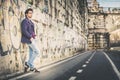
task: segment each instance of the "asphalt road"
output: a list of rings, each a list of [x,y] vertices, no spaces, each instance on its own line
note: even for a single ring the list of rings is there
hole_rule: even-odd
[[[75,56],[71,58],[54,64],[55,65],[50,65],[49,67],[42,69],[40,69],[41,73],[30,73],[23,75],[17,77],[10,80],[18,79],[16,80],[119,80],[119,71],[118,67],[120,67],[118,64],[113,64],[116,63],[117,63],[113,55],[109,54],[111,53],[109,52],[104,53],[103,51],[93,51],[95,52],[91,51],[93,52],[86,52]]]

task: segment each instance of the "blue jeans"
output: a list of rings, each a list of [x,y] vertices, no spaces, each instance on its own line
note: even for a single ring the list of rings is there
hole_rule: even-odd
[[[30,69],[33,69],[34,68],[34,64],[33,64],[35,59],[40,52],[39,48],[38,47],[35,42],[36,42],[35,39],[34,39],[31,44],[28,44],[29,48],[29,59],[27,63],[29,65]]]

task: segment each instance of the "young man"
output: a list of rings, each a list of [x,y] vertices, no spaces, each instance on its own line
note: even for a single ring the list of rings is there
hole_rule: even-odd
[[[25,71],[24,69],[25,73],[28,69],[29,67],[30,69],[30,71],[40,72],[34,67],[33,63],[36,57],[40,52],[38,48],[35,43],[35,37],[36,37],[34,29],[34,25],[32,21],[31,20],[33,12],[34,11],[30,8],[26,10],[25,13],[25,18],[22,22],[21,25],[22,37],[21,42],[25,44],[26,43],[29,47],[29,59],[26,63],[25,61]]]

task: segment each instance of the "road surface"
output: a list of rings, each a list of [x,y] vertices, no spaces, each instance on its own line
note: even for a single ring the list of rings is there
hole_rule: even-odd
[[[117,58],[117,60],[116,60],[116,56],[114,56],[113,52],[96,51],[89,51],[84,53],[83,53],[67,59],[54,64],[46,67],[43,69],[38,69],[42,72],[40,73],[35,73],[33,72],[29,73],[19,76],[16,77],[9,80],[120,80],[120,74],[119,70],[120,66],[120,57]],[[116,54],[120,54],[120,53],[116,53]],[[119,60],[119,65],[118,63]]]

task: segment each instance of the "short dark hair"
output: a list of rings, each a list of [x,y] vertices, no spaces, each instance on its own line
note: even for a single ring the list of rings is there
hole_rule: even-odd
[[[33,13],[33,9],[32,8],[28,8],[25,12],[25,15],[28,14],[29,11],[32,11]]]

